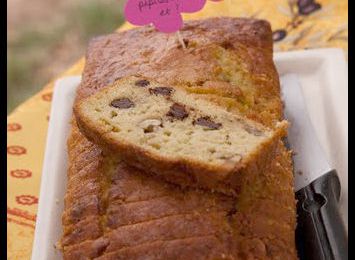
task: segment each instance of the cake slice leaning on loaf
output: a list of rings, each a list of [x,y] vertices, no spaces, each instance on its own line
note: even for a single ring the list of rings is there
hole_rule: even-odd
[[[279,122],[274,129],[270,129],[261,124],[234,113],[230,113],[224,108],[175,86],[161,84],[149,79],[131,76],[119,80],[79,103],[74,109],[78,125],[81,130],[89,139],[108,150],[116,152],[129,164],[157,175],[170,182],[184,186],[196,187],[219,191],[231,195],[237,195],[238,191],[243,183],[244,176],[260,171],[267,165],[274,156],[274,152],[280,139],[286,133],[287,121]]]

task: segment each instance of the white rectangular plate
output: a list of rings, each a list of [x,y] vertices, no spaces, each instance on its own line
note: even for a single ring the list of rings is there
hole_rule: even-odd
[[[348,141],[348,68],[342,50],[336,49],[320,49],[316,50],[275,53],[275,62],[280,76],[289,73],[297,74],[302,85],[311,119],[321,143],[328,157],[330,163],[337,169],[342,184],[341,208],[347,228],[348,196],[347,169]],[[40,195],[32,257],[33,260],[50,260],[62,259],[61,253],[56,250],[54,246],[60,238],[62,230],[61,225],[61,218],[66,187],[67,161],[67,151],[66,142],[70,129],[70,121],[72,113],[72,106],[76,88],[80,81],[80,76],[67,77],[57,81],[55,85],[47,139],[47,143],[42,175]]]

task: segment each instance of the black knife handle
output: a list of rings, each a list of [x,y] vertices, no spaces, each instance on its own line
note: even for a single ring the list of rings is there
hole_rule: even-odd
[[[348,238],[346,230],[340,214],[338,203],[340,195],[340,182],[335,170],[332,170],[314,181],[310,184],[296,193],[297,202],[298,225],[296,231],[296,239],[298,251],[300,259],[325,260],[348,260]]]

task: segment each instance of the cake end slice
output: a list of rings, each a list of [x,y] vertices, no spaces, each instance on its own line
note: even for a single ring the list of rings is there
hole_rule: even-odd
[[[80,129],[87,138],[112,153],[117,152],[128,164],[163,178],[165,180],[183,186],[197,187],[220,192],[230,195],[237,195],[240,188],[247,181],[249,175],[258,174],[274,156],[274,152],[281,137],[286,134],[287,125],[286,121],[279,122],[274,129],[270,129],[261,124],[230,112],[225,109],[186,91],[179,87],[168,85],[163,85],[149,79],[132,76],[120,80],[78,103],[73,109]]]

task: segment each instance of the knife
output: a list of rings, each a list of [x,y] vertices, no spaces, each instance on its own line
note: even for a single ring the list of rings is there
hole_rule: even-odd
[[[293,151],[293,156],[295,188],[295,193],[297,201],[297,218],[296,241],[298,252],[300,259],[325,260],[348,260],[348,242],[347,233],[340,212],[338,203],[340,196],[340,182],[336,170],[331,167],[319,142],[311,121],[308,114],[301,87],[299,83],[296,75],[289,74],[282,77],[281,82],[281,86],[282,98],[285,106],[284,113],[285,118],[290,122],[290,126],[288,130],[288,136],[285,142],[286,146]]]

